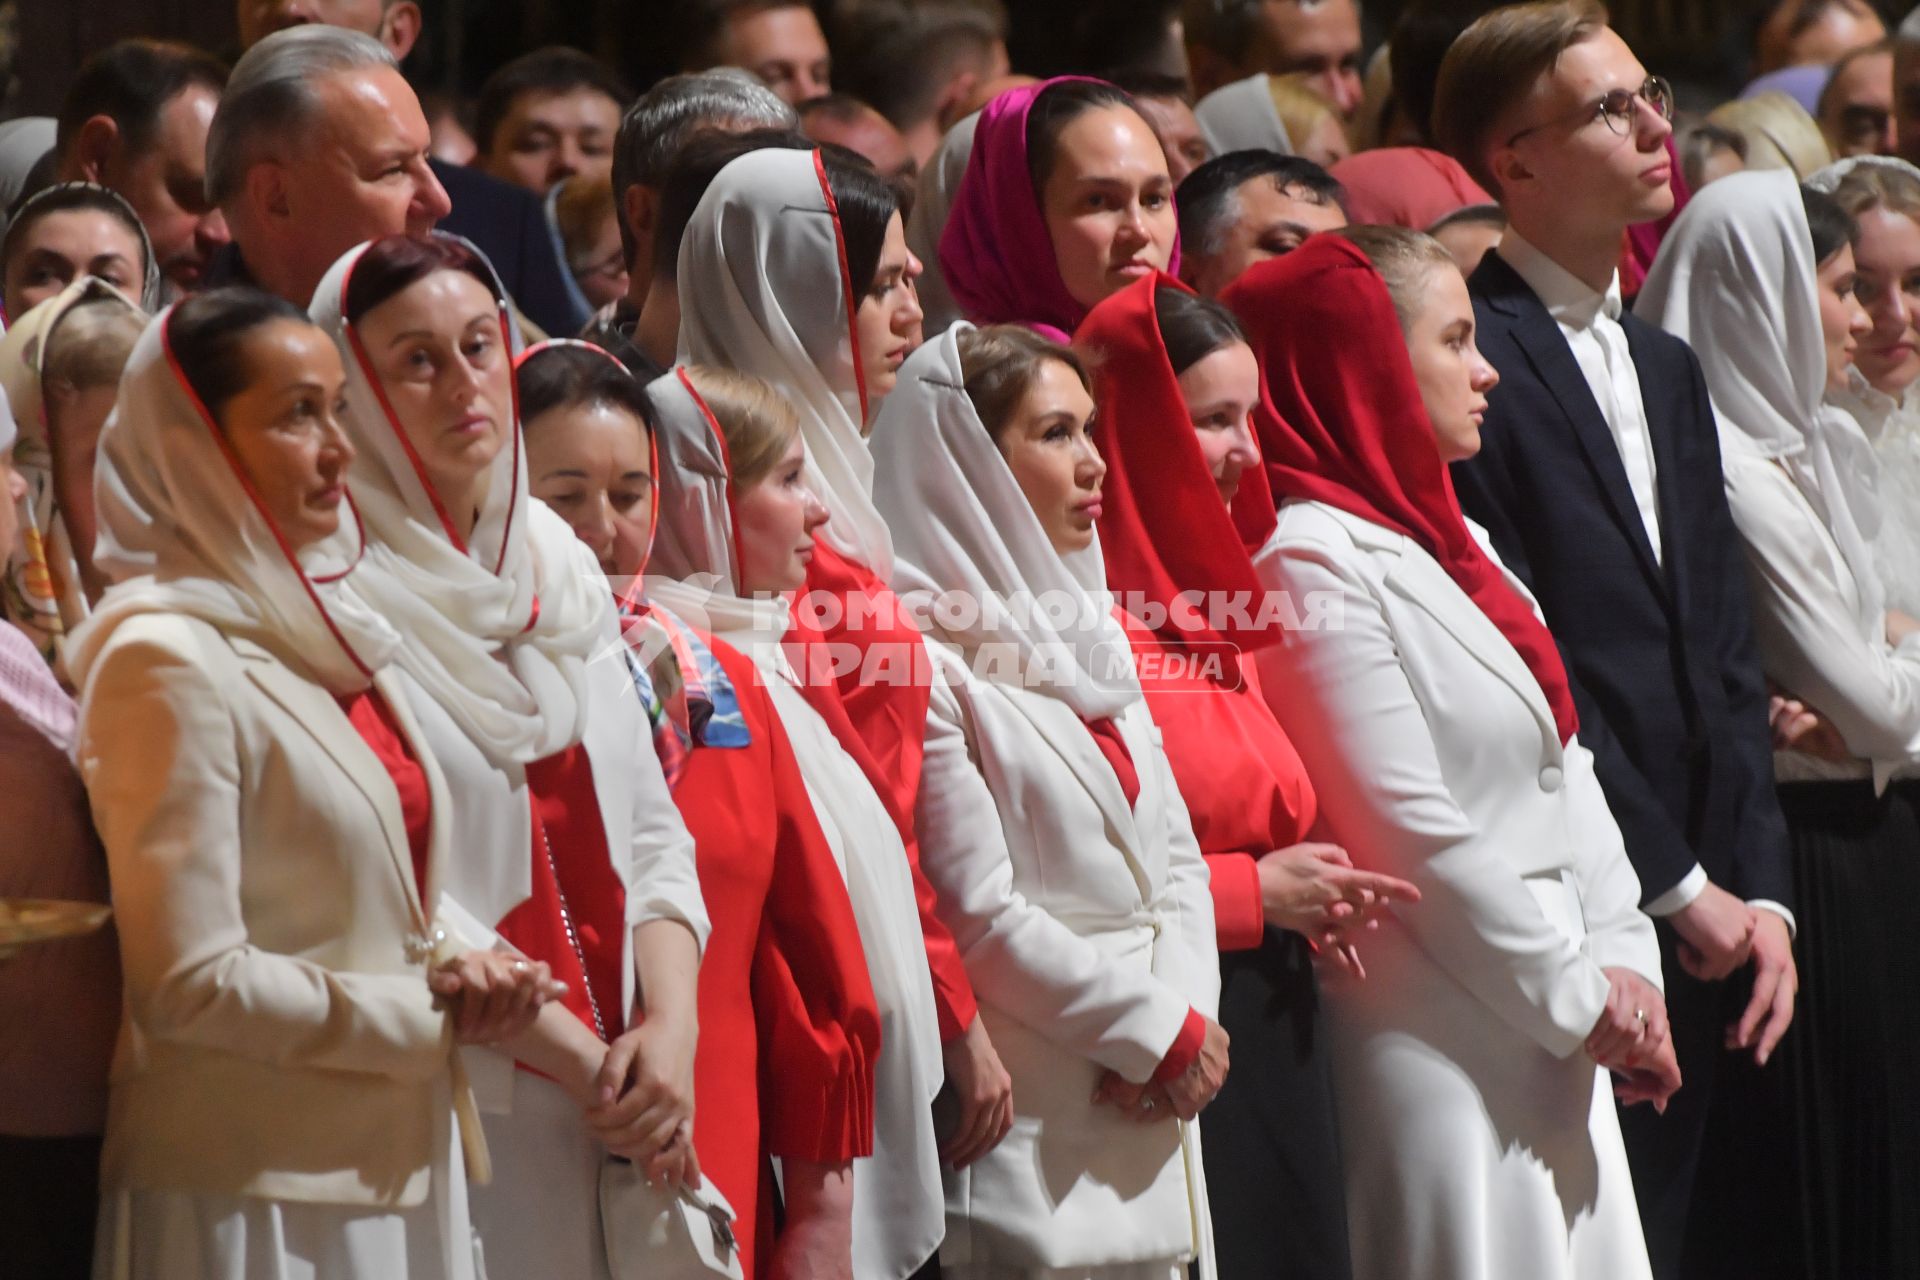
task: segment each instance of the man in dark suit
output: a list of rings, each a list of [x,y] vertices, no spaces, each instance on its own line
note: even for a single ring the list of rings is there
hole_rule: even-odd
[[[1503,203],[1511,230],[1470,279],[1480,350],[1500,372],[1475,458],[1452,469],[1463,508],[1488,529],[1504,562],[1532,588],[1561,647],[1574,685],[1581,729],[1643,887],[1643,908],[1660,922],[1670,1023],[1685,1082],[1664,1115],[1630,1108],[1621,1117],[1656,1276],[1716,1274],[1718,1259],[1700,1263],[1739,1228],[1720,1211],[1745,1178],[1765,1172],[1714,1166],[1740,1143],[1718,1135],[1741,1117],[1712,1114],[1716,1079],[1763,1067],[1791,1019],[1795,989],[1787,834],[1773,789],[1767,691],[1755,651],[1738,539],[1725,500],[1714,418],[1698,362],[1686,344],[1623,313],[1616,269],[1626,228],[1670,211],[1670,89],[1649,75],[1592,4],[1572,0],[1499,9],[1472,25],[1451,48],[1441,70],[1434,114],[1436,136]]]
[[[558,243],[538,196],[470,169],[425,156],[424,163],[451,210],[438,217],[437,228],[467,238],[487,256],[521,314],[552,336],[573,336],[591,317],[568,285]],[[397,64],[404,60],[421,34],[421,9],[413,0],[328,0],[307,4],[266,0],[237,0],[237,21],[243,49],[251,47],[264,37],[285,28],[318,23],[357,31],[381,42]],[[223,251],[211,269],[213,284],[260,278],[261,266],[249,261],[243,247]],[[289,298],[305,307],[308,298]],[[407,231],[422,230],[410,221]],[[339,247],[342,253],[358,240]]]

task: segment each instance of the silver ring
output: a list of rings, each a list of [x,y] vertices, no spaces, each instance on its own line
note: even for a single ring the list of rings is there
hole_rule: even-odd
[[[1647,1016],[1643,1008],[1637,1008],[1634,1012],[1634,1017],[1636,1022],[1644,1026],[1647,1022]]]
[[[1142,1099],[1142,1106],[1143,1110],[1151,1111],[1155,1109],[1156,1105],[1155,1100],[1149,1097]]]
[[[512,971],[517,975],[523,975],[529,971],[529,966],[525,960],[515,960],[512,965]]]

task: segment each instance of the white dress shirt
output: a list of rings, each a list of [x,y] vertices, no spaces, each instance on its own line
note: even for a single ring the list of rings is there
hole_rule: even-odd
[[[1619,319],[1623,306],[1617,271],[1604,293],[1596,292],[1509,227],[1496,250],[1539,298],[1565,337],[1616,444],[1636,506],[1657,563],[1663,552],[1651,431],[1626,335]],[[1710,883],[1704,868],[1697,863],[1679,882],[1644,907],[1648,914],[1668,917],[1694,902]],[[1751,905],[1777,912],[1793,929],[1793,915],[1779,904],[1757,899]]]

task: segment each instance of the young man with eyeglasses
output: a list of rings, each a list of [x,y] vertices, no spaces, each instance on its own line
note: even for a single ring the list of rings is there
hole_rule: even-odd
[[[1481,352],[1499,371],[1476,458],[1452,468],[1464,510],[1487,529],[1503,561],[1531,587],[1566,658],[1586,744],[1642,884],[1642,908],[1659,922],[1670,1024],[1685,1083],[1663,1113],[1624,1107],[1621,1118],[1655,1276],[1775,1275],[1787,1252],[1752,1206],[1775,1201],[1761,1184],[1788,1175],[1780,1158],[1754,1150],[1724,1098],[1750,1094],[1791,1019],[1797,979],[1791,948],[1791,888],[1785,827],[1773,788],[1768,694],[1753,641],[1744,565],[1724,494],[1713,412],[1694,352],[1623,310],[1617,269],[1627,228],[1671,212],[1671,88],[1648,73],[1590,0],[1503,7],[1477,20],[1451,47],[1440,69],[1433,119],[1436,136],[1502,204],[1510,229],[1470,279]]]

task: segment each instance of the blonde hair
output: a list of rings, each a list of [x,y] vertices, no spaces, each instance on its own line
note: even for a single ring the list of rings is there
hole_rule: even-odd
[[[799,420],[794,410],[768,383],[756,377],[728,369],[710,366],[689,366],[684,372],[720,427],[726,445],[731,476],[735,488],[745,488],[771,475],[800,434]]]
[[[1719,105],[1707,115],[1708,122],[1740,133],[1747,142],[1746,166],[1750,169],[1788,169],[1801,181],[1833,162],[1829,147],[1816,122],[1796,100],[1784,92],[1772,90]]]
[[[40,366],[41,384],[64,383],[78,392],[117,385],[133,349],[149,319],[142,312],[114,298],[96,297],[79,300],[61,315],[46,339]]]
[[[1458,271],[1458,264],[1442,243],[1425,232],[1389,225],[1358,225],[1341,229],[1335,232],[1356,245],[1367,258],[1386,284],[1403,334],[1407,333],[1424,308],[1433,272],[1442,267]]]
[[[1848,171],[1831,192],[1834,200],[1849,216],[1856,218],[1875,209],[1884,209],[1920,223],[1920,177],[1907,170],[1881,164],[1860,164]]]
[[[1437,74],[1431,128],[1440,148],[1457,159],[1475,180],[1498,197],[1501,191],[1485,159],[1492,130],[1531,93],[1540,76],[1550,71],[1568,48],[1592,38],[1607,27],[1607,11],[1593,0],[1559,0],[1549,3],[1517,4],[1499,8],[1479,18],[1460,35],[1446,53]]]
[[[1295,153],[1301,155],[1308,139],[1323,125],[1330,122],[1345,136],[1346,126],[1331,102],[1308,84],[1304,73],[1268,76],[1269,96]]]

